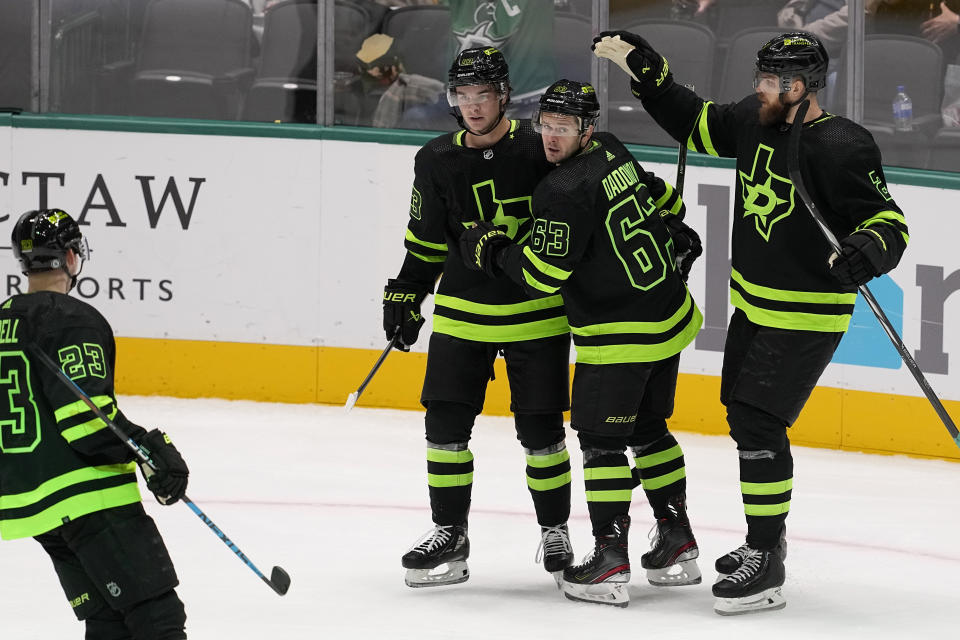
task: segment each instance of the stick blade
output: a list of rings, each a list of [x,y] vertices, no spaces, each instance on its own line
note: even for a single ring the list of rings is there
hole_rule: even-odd
[[[278,566],[274,566],[272,570],[271,577],[268,583],[277,594],[281,596],[285,595],[289,589],[291,581],[289,575],[285,570]]]
[[[349,395],[347,400],[344,406],[344,412],[349,413],[356,403],[358,399],[358,392],[354,391]]]

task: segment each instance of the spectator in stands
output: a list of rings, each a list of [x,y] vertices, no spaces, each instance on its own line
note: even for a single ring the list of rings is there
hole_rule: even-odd
[[[379,93],[373,89],[386,87],[379,99],[372,117],[372,125],[376,127],[393,128],[398,125],[405,111],[414,106],[435,104],[445,91],[446,85],[441,81],[421,75],[405,73],[401,58],[396,51],[393,38],[384,34],[374,34],[365,39],[356,56],[369,95]]]
[[[836,57],[847,39],[848,21],[848,11],[847,2],[843,0],[788,0],[778,14],[778,26],[786,28],[802,30],[817,36],[827,49],[831,58]],[[867,0],[868,12],[870,11],[870,5],[875,3]]]
[[[931,41],[939,44],[951,39],[955,40],[960,32],[960,13],[952,9],[948,6],[947,2],[940,2],[940,13],[931,17],[921,24],[921,32],[924,37]]]

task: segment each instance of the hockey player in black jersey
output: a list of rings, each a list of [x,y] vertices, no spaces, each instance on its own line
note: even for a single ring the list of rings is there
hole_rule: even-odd
[[[398,276],[388,281],[383,297],[384,329],[403,351],[413,345],[424,321],[419,306],[440,275],[421,401],[426,408],[427,478],[434,527],[402,557],[408,587],[423,587],[463,582],[469,578],[467,524],[473,476],[473,455],[468,447],[475,418],[481,411],[498,350],[505,359],[517,434],[526,454],[526,477],[542,532],[536,558],[556,577],[573,559],[567,527],[570,504],[570,467],[561,412],[569,407],[569,329],[559,295],[532,301],[508,278],[491,279],[463,267],[457,240],[466,227],[481,219],[505,225],[511,238],[524,242],[531,234],[530,200],[534,187],[549,169],[539,139],[528,122],[503,118],[510,92],[507,62],[495,47],[461,51],[450,67],[448,97],[453,112],[463,129],[431,140],[416,154],[414,183],[405,240],[406,256]]]
[[[627,544],[632,488],[641,482],[655,517],[651,550],[640,558],[650,583],[659,587],[699,584],[698,549],[686,512],[684,455],[665,422],[672,415],[680,351],[694,339],[703,319],[682,278],[700,249],[697,235],[683,223],[683,202],[670,185],[643,169],[613,134],[593,132],[600,107],[592,85],[563,79],[551,85],[541,99],[534,126],[541,132],[546,158],[558,166],[536,188],[533,197],[534,228],[529,243],[516,244],[495,221],[480,222],[461,237],[462,253],[469,266],[495,277],[504,272],[534,298],[562,294],[577,353],[571,420],[583,452],[587,504],[596,541],[594,551],[579,565],[565,569],[562,588],[569,599],[621,606],[630,604],[624,584],[631,578]],[[636,466],[631,471],[625,451],[630,446]]]
[[[601,33],[594,41],[595,55],[612,60],[631,76],[631,89],[654,119],[671,135],[691,150],[736,159],[737,178],[732,243],[731,301],[735,308],[727,333],[720,391],[731,433],[739,451],[741,488],[747,523],[746,543],[716,561],[720,578],[713,588],[716,612],[729,615],[783,607],[785,524],[792,492],[793,463],[787,435],[847,329],[855,303],[858,286],[896,267],[907,244],[908,232],[903,213],[887,190],[879,151],[868,131],[848,119],[822,111],[816,93],[824,86],[828,61],[826,50],[817,38],[807,33],[786,33],[765,43],[756,56],[755,93],[734,104],[719,105],[703,99],[673,80],[667,62],[638,35],[618,31]],[[794,115],[804,100],[810,101],[800,135],[800,171],[809,192],[843,249],[835,256],[788,177],[788,143]]]
[[[0,382],[9,401],[0,405],[0,537],[6,540],[33,536],[49,555],[76,618],[86,623],[86,640],[170,640],[186,638],[184,607],[174,590],[179,580],[155,523],[144,511],[137,485],[133,452],[33,354],[44,352],[132,439],[148,450],[158,470],[144,470],[148,487],[162,504],[173,504],[185,494],[189,469],[165,433],[155,429],[149,432],[129,421],[118,409],[114,391],[115,346],[111,326],[92,306],[69,295],[89,251],[76,221],[62,210],[51,209],[25,212],[13,226],[12,248],[28,281],[28,293],[13,296],[0,305],[3,344],[0,353]]]

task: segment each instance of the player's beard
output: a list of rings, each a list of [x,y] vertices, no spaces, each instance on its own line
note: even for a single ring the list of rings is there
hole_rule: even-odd
[[[789,107],[780,102],[779,98],[769,102],[761,101],[758,110],[759,123],[764,126],[777,125],[784,122],[788,108]]]

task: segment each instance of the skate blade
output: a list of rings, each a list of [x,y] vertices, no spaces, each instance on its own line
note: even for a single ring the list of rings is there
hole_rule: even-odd
[[[563,581],[562,590],[566,598],[575,601],[613,606],[622,608],[629,606],[629,594],[624,583],[613,583],[607,582],[596,584],[576,584]]]
[[[758,612],[768,610],[777,610],[782,609],[787,605],[779,586],[754,595],[741,598],[716,598],[714,609],[717,614],[725,616],[732,616]]]
[[[551,574],[556,583],[558,589],[562,589],[563,585],[563,571],[561,570],[559,571],[551,572]]]
[[[405,578],[405,584],[412,588],[419,588],[441,586],[457,584],[467,581],[469,577],[469,570],[466,561],[455,561],[430,569],[408,569]]]
[[[661,569],[647,569],[647,576],[648,582],[652,585],[660,587],[665,587],[682,586],[700,584],[702,581],[702,575],[695,560],[691,559],[678,562]]]

